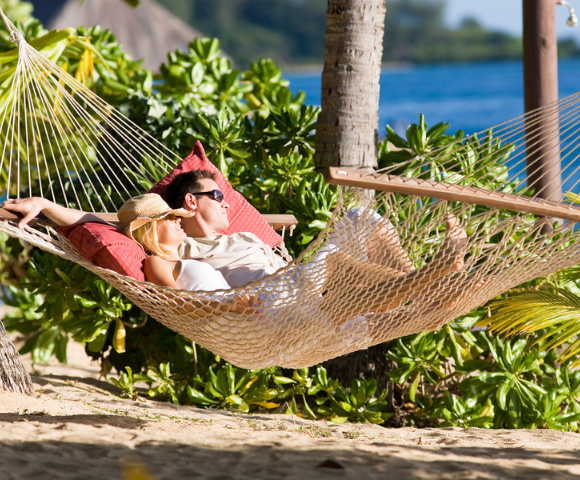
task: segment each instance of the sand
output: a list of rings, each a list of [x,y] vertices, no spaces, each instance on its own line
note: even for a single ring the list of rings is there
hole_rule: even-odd
[[[0,394],[0,479],[128,479],[132,480],[197,478],[218,480],[235,479],[397,479],[580,479],[580,435],[546,430],[520,431],[449,428],[431,429],[389,429],[372,425],[336,425],[329,422],[313,422],[287,415],[244,415],[179,406],[142,399],[136,401],[118,398],[120,391],[108,381],[98,380],[99,368],[88,360],[81,346],[72,344],[69,349],[69,365],[36,366],[32,376],[36,392],[35,398],[5,393]],[[29,359],[25,357],[28,367],[33,370]]]

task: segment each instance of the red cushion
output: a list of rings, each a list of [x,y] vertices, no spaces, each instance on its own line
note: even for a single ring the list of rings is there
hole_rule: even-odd
[[[80,225],[58,228],[61,233],[66,236],[85,259],[100,267],[109,269],[123,275],[132,277],[137,280],[144,281],[143,265],[146,255],[141,247],[113,226],[108,224],[88,222]]]
[[[275,232],[260,213],[238,192],[234,190],[222,173],[207,158],[201,143],[197,141],[190,155],[183,160],[175,169],[150,189],[148,193],[156,193],[162,196],[168,184],[178,175],[185,172],[201,169],[209,171],[217,175],[216,182],[230,206],[228,211],[229,227],[220,233],[227,234],[242,232],[250,232],[254,234],[270,247],[274,247],[283,241],[282,237]]]

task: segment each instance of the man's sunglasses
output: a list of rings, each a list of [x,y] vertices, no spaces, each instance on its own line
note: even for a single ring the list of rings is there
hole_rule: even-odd
[[[224,197],[223,193],[219,190],[218,189],[214,189],[214,190],[206,192],[198,192],[191,194],[194,195],[206,195],[210,197],[213,200],[218,201],[216,202],[221,203],[224,201]]]

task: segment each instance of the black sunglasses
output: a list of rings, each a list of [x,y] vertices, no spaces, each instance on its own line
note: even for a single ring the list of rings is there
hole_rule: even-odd
[[[191,194],[194,195],[206,195],[210,197],[213,200],[218,201],[216,202],[221,203],[224,201],[224,197],[223,193],[219,190],[218,189],[214,189],[214,190],[206,192],[198,192]]]

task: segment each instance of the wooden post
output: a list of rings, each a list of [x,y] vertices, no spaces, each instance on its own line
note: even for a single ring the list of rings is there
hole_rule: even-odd
[[[556,0],[523,0],[523,53],[525,113],[558,101],[558,71],[556,21]],[[539,197],[554,200],[560,200],[562,194],[560,185],[559,122],[556,106],[539,116],[526,117],[527,174],[528,184],[534,187]]]

